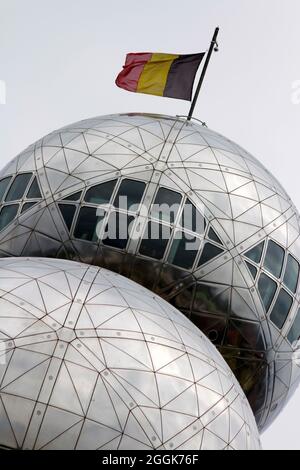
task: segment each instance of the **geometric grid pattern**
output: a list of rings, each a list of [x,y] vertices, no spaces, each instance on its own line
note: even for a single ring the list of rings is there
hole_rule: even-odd
[[[257,286],[263,301],[266,312],[270,312],[270,319],[279,329],[283,328],[290,311],[293,307],[293,302],[296,301],[296,307],[298,307],[297,296],[297,289],[299,274],[299,264],[290,254],[279,245],[270,239],[268,243],[262,242],[244,254],[246,263],[254,279],[257,280]],[[296,342],[300,339],[300,331],[296,338]]]
[[[131,242],[129,232],[128,237],[121,240],[109,239],[103,239],[107,225],[113,216],[127,217],[128,222],[134,223],[132,230],[133,235],[136,227],[141,225],[141,219],[144,225],[143,217],[139,216],[140,204],[144,202],[146,184],[130,179],[124,179],[114,180],[90,187],[85,191],[75,193],[57,203],[71,238],[98,243],[98,239],[105,247],[112,247],[123,250],[128,249]],[[153,203],[158,199],[168,198],[172,203],[172,199],[178,203],[178,209],[173,219],[171,215],[166,213],[159,214],[149,212],[147,219],[151,224],[168,231],[168,239],[160,241],[158,249],[153,251],[152,239],[144,248],[144,237],[141,237],[138,250],[140,255],[154,259],[160,260],[160,262],[191,271],[195,268],[206,263],[224,252],[224,247],[211,226],[198,211],[196,217],[196,208],[187,197],[183,197],[177,192],[158,187],[158,191],[154,194]],[[190,256],[178,256],[178,252],[173,256],[174,250],[177,245],[176,237],[179,233],[183,233],[185,238],[190,237],[196,246]],[[139,194],[135,193],[135,210],[129,210],[118,206],[119,197],[120,193],[130,199],[132,192],[139,190],[141,184],[143,185]],[[99,200],[103,201],[105,196],[106,208],[101,216],[102,230],[97,236],[95,232],[96,224],[87,224],[86,221],[91,219],[99,221],[96,214]],[[190,220],[186,224],[184,215],[192,206],[194,210],[194,223],[198,219],[198,226],[196,230]],[[159,219],[159,215],[165,216],[163,220]],[[96,194],[93,199],[89,194]],[[203,242],[206,237],[208,242]],[[148,225],[144,228],[148,231]]]
[[[230,449],[260,449],[260,440],[255,420],[247,400],[232,372],[211,342],[183,315],[162,299],[139,285],[119,275],[103,269],[71,261],[33,258],[9,258],[0,260],[0,337],[2,348],[0,360],[0,446],[13,449],[161,449],[165,450]]]
[[[32,145],[13,160],[0,174],[0,186],[3,179],[31,172],[36,176],[43,199],[33,207],[18,216],[0,232],[0,256],[39,256],[71,259],[101,266],[124,275],[157,293],[181,311],[213,341],[229,364],[242,386],[252,407],[260,429],[270,424],[282,407],[298,382],[300,371],[298,364],[297,341],[292,344],[288,339],[298,311],[299,297],[298,285],[293,295],[293,303],[281,328],[270,319],[270,311],[266,310],[262,294],[244,255],[262,241],[273,241],[298,262],[300,255],[299,216],[289,197],[275,178],[252,156],[236,144],[216,133],[194,122],[188,122],[184,119],[144,114],[129,114],[99,117],[79,122],[53,132]],[[182,267],[170,262],[171,238],[161,260],[141,248],[141,238],[130,236],[124,246],[106,246],[102,240],[89,239],[74,232],[82,204],[89,206],[83,199],[91,187],[117,180],[116,188],[126,180],[144,183],[145,187],[142,200],[148,211],[148,215],[130,214],[134,219],[134,234],[139,226],[141,235],[149,220],[152,205],[161,188],[181,195],[181,204],[188,200],[203,216],[206,222],[205,233],[200,234],[199,249],[190,265]],[[75,206],[73,217],[62,206]],[[80,193],[76,201],[74,195]],[[212,251],[212,246],[220,252]]]

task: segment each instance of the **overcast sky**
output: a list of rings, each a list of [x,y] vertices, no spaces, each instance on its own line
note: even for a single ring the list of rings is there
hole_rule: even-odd
[[[6,86],[6,104],[0,105],[0,167],[34,141],[51,131],[72,122],[97,115],[132,111],[187,115],[188,102],[125,92],[114,85],[114,79],[124,63],[125,53],[144,51],[179,53],[201,52],[207,48],[215,26],[220,25],[220,52],[214,54],[204,87],[195,111],[195,117],[206,121],[211,128],[234,140],[256,156],[281,182],[300,209],[299,159],[300,125],[300,0],[152,0],[148,2],[141,0],[101,0],[0,0],[0,103],[4,98],[4,82]],[[300,415],[300,388],[274,424],[261,436],[264,449],[300,449],[298,422]]]

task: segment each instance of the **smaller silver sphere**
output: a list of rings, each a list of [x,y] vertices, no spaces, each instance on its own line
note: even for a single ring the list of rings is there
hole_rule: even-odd
[[[0,261],[0,446],[12,449],[166,449],[260,449],[260,440],[254,417],[244,393],[224,360],[211,343],[186,317],[161,298],[124,277],[106,270],[70,261],[33,258],[7,258]]]

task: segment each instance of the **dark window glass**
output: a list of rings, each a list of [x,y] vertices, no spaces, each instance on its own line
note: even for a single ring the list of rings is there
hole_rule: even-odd
[[[187,200],[184,206],[180,222],[181,226],[186,229],[194,232],[199,234],[203,234],[206,226],[206,222],[203,216],[189,200]]]
[[[277,286],[276,282],[271,279],[266,275],[262,273],[259,279],[258,285],[258,289],[264,305],[266,311],[268,311],[274,297],[277,287]]]
[[[245,256],[257,264],[260,263],[264,246],[264,242],[261,243],[250,250],[246,253],[245,252]]]
[[[34,178],[34,180],[27,194],[27,198],[30,199],[38,199],[42,198],[38,183],[36,178]]]
[[[78,201],[80,199],[82,192],[80,191],[78,192],[73,194],[63,199],[63,201]]]
[[[16,177],[13,182],[9,190],[5,199],[7,202],[22,199],[27,188],[29,182],[33,174],[29,173],[25,173],[27,174],[21,174]]]
[[[103,220],[104,214],[97,216],[97,208],[87,207],[81,207],[79,214],[74,233],[75,238],[78,238],[84,240],[98,242],[97,228],[98,224]],[[100,227],[98,227],[98,234],[100,230]]]
[[[219,244],[222,245],[222,243],[220,239],[212,228],[210,228],[208,233],[208,237],[213,241],[214,241]]]
[[[297,315],[291,328],[289,332],[287,337],[291,344],[295,341],[298,341],[300,337],[300,308],[297,313]]]
[[[276,277],[279,278],[281,273],[284,257],[285,253],[283,249],[278,245],[274,242],[270,240],[268,244],[267,250],[264,263],[264,267],[271,273]]]
[[[2,179],[0,182],[0,201],[1,201],[11,180],[11,177],[9,177]]]
[[[198,265],[199,266],[203,265],[217,256],[223,252],[225,250],[223,250],[216,246],[209,243],[206,243],[202,252]]]
[[[285,322],[288,315],[293,302],[293,300],[291,296],[283,289],[281,289],[278,296],[270,316],[271,321],[280,329],[282,328]]]
[[[247,262],[246,263],[246,264],[251,274],[255,281],[257,274],[257,268],[255,267],[251,264]]]
[[[23,206],[21,212],[22,213],[26,212],[28,210],[33,206],[38,203],[36,202],[30,202],[23,204]]]
[[[283,282],[291,291],[295,293],[297,288],[299,273],[299,265],[295,259],[290,255],[289,254],[286,268]]]
[[[17,203],[16,205],[12,205],[4,206],[1,211],[0,214],[0,231],[4,229],[15,217],[17,214],[19,206]]]
[[[130,225],[135,218],[126,214],[116,212],[112,212],[109,216],[108,223],[106,226],[105,233],[103,239],[103,244],[113,247],[121,249],[125,249],[127,245],[130,234]]]
[[[117,180],[113,180],[98,185],[90,188],[87,192],[85,196],[85,201],[90,203],[97,204],[108,204],[110,201]]]
[[[139,251],[143,255],[148,256],[155,259],[163,259],[164,255],[170,236],[170,230],[169,228],[153,222],[148,222],[148,223]]]
[[[59,208],[60,210],[66,225],[69,231],[70,231],[74,217],[75,212],[76,210],[76,206],[74,205],[63,204],[59,204]]]
[[[170,252],[168,258],[168,262],[174,265],[187,269],[191,269],[193,266],[196,257],[200,247],[200,240],[196,237],[191,237],[186,234],[182,232],[177,232],[172,244]]]
[[[137,210],[143,196],[145,188],[145,183],[133,180],[128,179],[124,179],[121,183],[118,191],[114,201],[114,206],[121,209],[135,211]]]
[[[164,188],[160,188],[157,194],[155,199],[154,206],[151,212],[151,216],[173,224],[178,212],[182,197],[179,193]]]

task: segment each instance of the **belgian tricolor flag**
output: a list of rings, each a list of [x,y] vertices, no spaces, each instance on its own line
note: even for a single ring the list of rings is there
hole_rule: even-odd
[[[205,53],[180,55],[161,53],[129,53],[126,57],[126,61],[122,71],[119,74],[116,80],[116,85],[119,87],[129,91],[148,94],[180,99],[191,101],[193,85],[196,73]]]

